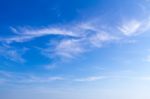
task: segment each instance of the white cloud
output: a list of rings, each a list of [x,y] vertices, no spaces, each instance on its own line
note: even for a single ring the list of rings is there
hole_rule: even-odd
[[[27,78],[22,78],[15,81],[18,83],[48,83],[54,81],[61,81],[65,79],[62,77],[57,76],[49,77],[42,77],[34,76],[30,76]]]
[[[65,80],[65,78],[60,76],[39,76],[31,74],[27,74],[14,72],[0,71],[0,76],[2,81],[5,81],[5,85],[7,83],[20,83],[24,84],[33,83],[47,83],[55,81],[61,81]]]
[[[18,36],[17,34],[17,36],[3,39],[1,37],[0,41],[3,42],[5,42],[9,44],[15,42],[20,42],[18,43],[25,42],[29,41],[35,38],[34,36],[24,36],[20,35]]]
[[[62,56],[68,58],[72,58],[77,55],[84,52],[84,49],[82,47],[82,43],[80,41],[71,39],[72,40],[65,40],[61,41],[57,46],[56,44],[56,48],[54,50],[55,55]]]
[[[92,22],[83,22],[81,23],[76,24],[72,24],[65,26],[53,27],[35,28],[29,28],[25,27],[16,29],[17,28],[10,27],[13,33],[14,31],[15,35],[15,36],[10,37],[6,38],[1,38],[0,41],[6,43],[10,44],[14,42],[20,43],[25,42],[30,42],[30,41],[39,37],[41,37],[49,35],[60,35],[69,37],[70,38],[59,40],[54,40],[57,42],[53,47],[49,46],[46,47],[48,48],[41,48],[42,53],[47,56],[49,57],[53,57],[52,55],[61,57],[70,58],[74,58],[74,57],[79,55],[86,51],[91,49],[91,47],[100,47],[106,42],[116,40],[115,36],[113,36],[109,33],[103,32],[98,24],[100,23]],[[19,57],[19,55],[16,54],[16,57]],[[47,43],[46,41],[45,46]],[[50,43],[52,43],[51,41]]]
[[[89,40],[93,46],[94,45],[96,47],[100,47],[104,44],[103,43],[110,41],[116,40],[119,38],[115,37],[114,37],[108,34],[109,33],[105,33],[101,32],[103,33],[96,33],[96,34],[91,36],[90,38],[89,36]]]
[[[82,78],[74,79],[74,81],[81,82],[87,82],[100,80],[108,78],[104,76],[91,76],[93,77]]]
[[[140,27],[141,27],[141,22],[140,22],[136,20],[132,20],[130,21],[125,22],[121,25],[123,26],[118,27],[118,28],[124,35],[129,36],[133,35],[138,32]]]
[[[77,28],[78,28],[84,31],[87,30],[99,31],[99,28],[97,28],[95,23],[91,22],[84,22],[79,24],[78,23]]]
[[[82,44],[85,42],[83,41],[82,43],[82,40],[69,39],[65,39],[63,40],[58,41],[60,42],[55,42],[53,47],[49,46],[47,48],[43,49],[43,48],[41,49],[39,48],[44,56],[49,57],[47,58],[52,58],[57,57],[58,59],[58,57],[63,60],[64,59],[70,59],[74,58],[79,55],[85,52],[86,51],[84,47],[86,45]]]
[[[12,33],[13,31],[16,35],[12,37],[6,38],[0,38],[0,41],[7,42],[7,43],[20,42],[26,42],[39,37],[50,35],[61,35],[73,37],[78,37],[78,34],[73,32],[71,30],[70,31],[68,27],[68,29],[60,27],[47,27],[35,29],[31,28],[20,28],[18,29],[11,27]]]
[[[24,29],[20,31],[23,35],[28,35],[38,37],[48,35],[58,35],[56,34],[61,35],[75,36],[77,36],[77,35],[70,31],[65,29],[66,28],[60,29],[62,28],[57,28],[45,27],[47,28],[35,29]]]
[[[144,32],[150,29],[150,19],[148,18],[144,20],[142,20],[132,19],[124,21],[119,27],[118,25],[118,29],[126,36],[132,36],[143,33]]]

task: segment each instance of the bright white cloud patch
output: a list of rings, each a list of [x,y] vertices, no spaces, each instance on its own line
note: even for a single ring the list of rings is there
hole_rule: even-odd
[[[103,33],[98,33],[94,35],[93,34],[90,38],[89,36],[89,39],[92,45],[94,45],[96,47],[102,47],[103,45],[103,43],[110,41],[117,40],[117,37],[114,37],[108,34],[109,33],[105,33],[101,32]]]
[[[130,19],[132,20],[127,20],[124,22],[119,26],[118,27],[119,30],[126,36],[133,36],[144,32],[150,29],[150,22],[149,18],[147,19],[145,19],[141,21],[142,20]]]
[[[6,41],[7,43],[20,42],[26,42],[36,38],[45,36],[50,35],[58,35],[71,36],[75,37],[78,36],[77,33],[72,33],[74,32],[64,29],[66,28],[62,28],[56,27],[57,28],[48,27],[35,29],[29,28],[24,28],[16,29],[11,27],[11,30],[16,34],[17,34],[16,36],[4,39],[1,38],[1,41]]]
[[[60,40],[62,41],[55,41],[59,43],[57,43],[52,47],[54,48],[48,47],[46,49],[42,49],[42,53],[45,53],[46,56],[51,57],[51,56],[53,52],[53,55],[59,56],[67,58],[72,58],[75,56],[79,55],[87,50],[84,49],[89,49],[92,47],[102,47],[103,45],[103,43],[110,41],[117,40],[115,36],[113,36],[109,33],[106,33],[103,31],[101,29],[98,25],[100,23],[96,23],[84,22],[86,23],[79,24],[75,24],[65,27],[54,27],[56,28],[47,27],[39,29],[25,28],[19,28],[18,30],[14,28],[11,27],[12,31],[17,34],[16,36],[4,39],[1,41],[5,41],[7,43],[11,43],[15,42],[19,43],[24,42],[29,42],[33,39],[49,35],[63,35],[68,37],[70,38],[65,39]],[[47,44],[46,42],[45,44]]]
[[[118,36],[118,33],[114,33],[113,31],[109,30],[106,29],[110,27],[104,28],[105,25],[100,23],[99,21],[93,21],[89,20],[89,22],[85,22],[63,26],[52,27],[36,28],[27,28],[25,27],[17,29],[12,27],[11,26],[11,30],[15,33],[15,36],[10,37],[6,38],[1,38],[0,40],[2,43],[11,44],[15,42],[17,43],[28,42],[32,42],[33,38],[35,41],[37,37],[38,38],[50,35],[57,35],[62,36],[62,39],[55,39],[55,42],[53,47],[51,46],[47,46],[47,48],[41,48],[41,53],[45,53],[43,54],[48,57],[54,57],[51,55],[67,58],[72,58],[81,54],[87,51],[87,49],[90,50],[94,47],[94,48],[98,48],[102,47],[105,43],[110,42],[112,43],[116,41],[121,41],[119,40],[124,39],[124,36]],[[131,19],[127,19],[124,21],[119,26],[115,26],[118,28],[113,28],[117,30],[119,29],[119,32],[126,36],[134,36],[138,34],[142,33],[148,30],[149,30],[150,26],[149,18],[143,20]],[[19,55],[18,55],[14,52],[10,52],[9,50],[9,56],[15,55],[14,56],[19,59]],[[44,42],[46,43],[42,45],[47,45],[47,42]],[[50,42],[48,43],[52,43],[54,42]]]
[[[135,20],[131,20],[131,21],[123,23],[121,27],[118,27],[119,29],[124,35],[129,36],[134,35],[137,31],[138,33],[139,27],[140,29],[141,23],[139,21]]]
[[[39,76],[30,74],[16,73],[14,72],[0,71],[0,75],[1,79],[0,80],[4,82],[5,84],[12,83],[19,83],[23,84],[32,83],[49,83],[55,81],[61,81],[65,80],[65,78],[60,76]]]

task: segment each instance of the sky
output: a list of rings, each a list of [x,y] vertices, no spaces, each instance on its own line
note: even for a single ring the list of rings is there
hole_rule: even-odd
[[[150,0],[0,0],[0,98],[3,99],[74,99],[150,99],[150,44],[149,46],[150,38]]]

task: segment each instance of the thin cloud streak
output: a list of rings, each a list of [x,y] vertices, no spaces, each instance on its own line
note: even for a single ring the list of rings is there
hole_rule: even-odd
[[[74,79],[74,81],[79,82],[88,82],[101,80],[108,78],[105,76],[91,76],[93,77],[82,78]]]
[[[2,41],[8,43],[19,42],[19,43],[23,42],[27,42],[31,40],[36,38],[45,36],[50,35],[61,35],[73,37],[75,37],[79,36],[71,31],[65,29],[55,28],[48,27],[35,29],[25,28],[16,29],[11,27],[12,32],[16,34],[16,36],[7,38],[1,38],[0,41]]]
[[[57,56],[62,56],[68,58],[72,58],[77,55],[84,52],[84,50],[86,49],[82,48],[82,45],[80,41],[76,40],[64,40],[62,41],[58,44],[54,50],[54,54]]]
[[[40,83],[48,83],[56,81],[61,81],[65,80],[65,78],[60,76],[45,76],[47,77],[43,76],[38,76],[30,74],[26,74],[14,72],[0,71],[0,76],[3,82],[2,84],[10,84],[8,83],[13,84],[19,83],[24,84]]]

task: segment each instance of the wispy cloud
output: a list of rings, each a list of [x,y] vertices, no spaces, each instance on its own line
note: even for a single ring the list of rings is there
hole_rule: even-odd
[[[65,79],[62,77],[57,76],[49,77],[43,77],[33,76],[29,76],[29,78],[23,78],[21,79],[16,81],[16,83],[47,83],[55,81],[61,81]]]
[[[0,56],[6,57],[5,58],[10,60],[13,61],[21,63],[25,62],[26,61],[22,58],[22,54],[23,54],[25,50],[22,50],[19,54],[19,51],[17,49],[7,45],[3,45],[5,46],[0,46]]]
[[[105,76],[93,76],[89,77],[83,78],[74,79],[74,81],[81,82],[89,82],[93,81],[102,80],[108,78]]]
[[[7,42],[7,43],[20,42],[26,42],[39,37],[50,35],[61,35],[73,37],[77,37],[78,35],[78,34],[73,32],[68,29],[61,27],[50,27],[36,28],[38,29],[33,28],[29,28],[25,27],[16,29],[16,28],[11,27],[9,28],[13,31],[12,32],[16,34],[15,36],[7,38],[1,38],[0,41]]]
[[[62,26],[48,27],[36,28],[29,27],[15,28],[11,27],[12,32],[16,33],[14,34],[16,35],[11,37],[5,38],[1,38],[0,41],[6,43],[10,44],[14,42],[20,43],[25,42],[30,42],[31,40],[45,36],[52,35],[58,35],[65,36],[63,39],[63,37],[60,39],[55,39],[56,42],[53,45],[55,46],[47,46],[47,43],[54,43],[52,42],[45,42],[45,45],[48,47],[40,48],[41,53],[44,53],[45,56],[50,57],[56,56],[57,57],[72,58],[81,54],[88,51],[87,50],[87,49],[90,50],[94,47],[94,48],[98,48],[102,47],[105,43],[111,42],[112,43],[116,41],[120,41],[125,38],[124,37],[124,36],[128,37],[129,35],[130,37],[144,32],[150,29],[150,25],[149,18],[143,20],[139,20],[135,18],[136,19],[127,19],[119,23],[121,23],[122,24],[115,26],[118,27],[113,29],[119,30],[120,34],[124,34],[122,35],[118,35],[118,33],[114,33],[113,31],[109,30],[106,29],[110,27],[104,28],[105,25],[102,24],[98,21],[96,21],[92,22],[91,20],[87,22],[83,22],[74,24],[70,24]],[[9,52],[10,57],[12,56],[11,53],[15,56],[18,57],[20,56],[14,52]]]
[[[56,48],[54,50],[54,54],[60,56],[62,56],[68,58],[72,58],[77,55],[83,52],[84,52],[84,48],[82,48],[82,46],[81,42],[77,40],[71,40],[73,39],[69,40],[65,40],[61,41],[57,46],[56,44]]]
[[[3,82],[2,84],[6,84],[11,83],[11,84],[15,83],[13,84],[18,83],[26,84],[39,83],[47,83],[55,81],[61,81],[65,80],[65,78],[60,76],[39,76],[31,74],[27,74],[14,72],[0,71],[0,76]]]
[[[143,20],[131,19],[123,21],[121,25],[119,26],[118,27],[119,30],[126,36],[133,36],[144,32],[150,29],[150,19],[148,18]]]
[[[100,32],[102,33],[96,33],[96,34],[91,36],[90,38],[89,36],[89,40],[93,46],[98,47],[98,48],[103,46],[103,43],[113,41],[118,39],[120,38],[110,35],[111,34]]]
[[[119,29],[124,35],[129,36],[134,35],[137,31],[138,33],[138,31],[141,26],[141,22],[140,22],[136,20],[132,20],[128,22],[124,22],[121,27],[118,27]]]

